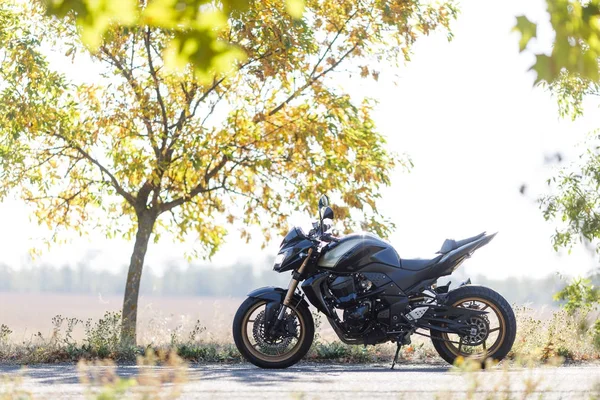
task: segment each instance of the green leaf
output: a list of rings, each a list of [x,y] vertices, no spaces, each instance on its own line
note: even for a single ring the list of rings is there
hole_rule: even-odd
[[[249,6],[249,0],[222,0],[222,2],[224,6],[226,12],[237,11],[244,11],[248,10]]]
[[[537,25],[524,16],[517,16],[517,22],[513,30],[518,32],[522,35],[519,41],[519,47],[521,52],[524,51],[528,44],[531,39],[536,37],[537,33]]]
[[[172,69],[183,71],[190,63],[193,65],[198,78],[205,82],[209,82],[215,72],[229,72],[238,60],[243,60],[246,54],[239,48],[217,40],[214,36],[214,32],[210,29],[197,29],[178,33],[170,43],[165,53],[165,61],[167,66]]]
[[[541,54],[536,56],[536,60],[535,64],[530,68],[538,74],[535,80],[535,84],[536,84],[542,81],[551,81],[554,77],[552,60],[549,56]]]
[[[45,0],[48,14],[63,17],[71,11],[75,11],[77,23],[82,29],[82,41],[92,49],[97,49],[100,45],[104,34],[111,24],[115,24],[129,26],[135,23],[137,19],[137,9],[138,5],[136,0]]]

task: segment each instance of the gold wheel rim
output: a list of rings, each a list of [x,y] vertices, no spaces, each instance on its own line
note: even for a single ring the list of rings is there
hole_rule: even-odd
[[[455,356],[483,359],[493,355],[503,343],[506,333],[506,326],[504,318],[498,307],[488,300],[477,297],[469,297],[471,298],[462,299],[454,303],[452,306],[457,307],[462,304],[470,302],[477,302],[482,303],[493,310],[498,320],[498,329],[499,333],[498,336],[490,348],[485,348],[484,351],[478,354],[473,354],[462,352],[454,344],[446,341],[451,340],[446,332],[443,332],[441,336],[445,341],[443,342],[447,349]],[[472,347],[474,346],[462,345],[461,347]],[[489,338],[489,334],[484,341],[484,344]]]
[[[248,337],[248,326],[250,318],[254,312],[267,303],[263,301],[264,302],[259,302],[252,306],[244,316],[241,326],[242,331],[241,333],[244,344],[250,353],[263,361],[270,362],[279,362],[284,361],[290,358],[298,352],[305,336],[305,322],[300,314],[292,307],[288,307],[295,315],[299,323],[300,334],[295,345],[288,351],[280,355],[267,355],[257,350]]]

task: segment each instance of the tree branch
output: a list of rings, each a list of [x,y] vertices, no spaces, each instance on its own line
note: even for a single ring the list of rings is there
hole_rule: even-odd
[[[136,199],[133,195],[125,190],[120,184],[114,175],[105,167],[80,146],[74,143],[70,142],[67,138],[60,134],[52,133],[51,135],[55,136],[65,141],[70,147],[74,149],[90,162],[98,167],[102,173],[108,176],[110,180],[110,184],[114,187],[118,194],[122,196],[129,204],[135,207]]]
[[[345,53],[335,62],[330,67],[314,77],[310,79],[301,87],[294,92],[285,100],[280,104],[269,112],[266,116],[271,116],[275,114],[279,111],[286,105],[294,99],[314,83],[325,75],[330,72],[336,67],[350,54],[359,46],[356,44]],[[263,118],[258,120],[264,120],[264,116]]]
[[[186,119],[189,119],[194,117],[200,104],[216,89],[220,86],[227,77],[228,76],[224,76],[217,80],[216,77],[213,80],[213,84],[195,101],[190,114],[186,115],[181,115],[177,123],[170,126],[171,128],[178,127],[175,129],[180,129]],[[269,51],[261,55],[244,63],[238,68],[238,72],[254,62],[258,61],[267,57],[274,53],[274,51]],[[168,146],[172,148],[173,142]]]
[[[199,183],[186,195],[163,204],[162,205],[159,210],[159,213],[165,212],[170,210],[184,203],[189,201],[199,194],[219,189],[221,186],[210,188],[209,189],[208,184],[213,177],[224,167],[228,160],[228,157],[224,155],[219,163],[209,171],[205,175],[203,181]]]
[[[147,28],[144,36],[144,40],[147,53],[148,63],[150,71],[150,74],[153,80],[157,97],[158,102],[161,110],[162,118],[162,123],[164,131],[164,137],[163,135],[160,151],[164,151],[169,133],[168,120],[165,105],[161,93],[160,88],[160,84],[157,76],[157,72],[154,67],[151,52],[152,51],[150,42],[151,38],[150,28]]]
[[[132,70],[128,70],[120,60],[116,57],[103,45],[100,49],[103,54],[111,61],[108,62],[113,65],[122,73],[133,92],[141,108],[143,107],[142,90],[135,79],[132,73]],[[154,131],[153,131],[151,122],[147,115],[142,112],[142,119],[148,133],[148,137],[150,138],[154,152],[157,157],[159,156],[159,152],[155,142]]]
[[[321,56],[318,61],[315,65],[310,75],[312,77],[315,73],[316,72],[318,67],[323,60],[324,60],[326,56],[330,51],[332,47],[339,37],[350,20],[358,13],[359,9],[358,6],[354,13],[351,14],[344,23],[338,30],[332,41],[329,44],[324,52]]]

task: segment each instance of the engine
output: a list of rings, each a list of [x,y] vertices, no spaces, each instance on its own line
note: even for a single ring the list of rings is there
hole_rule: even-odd
[[[366,293],[373,287],[373,283],[361,274],[357,274],[338,276],[332,276],[329,281],[329,289],[333,297],[333,305],[337,308],[343,310],[343,322],[349,331],[354,332],[360,332],[365,326],[368,321],[368,317],[371,311],[372,305],[370,300],[364,299]]]

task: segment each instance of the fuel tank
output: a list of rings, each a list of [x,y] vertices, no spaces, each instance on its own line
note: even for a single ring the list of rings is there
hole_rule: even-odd
[[[391,269],[396,268],[400,268],[400,260],[398,255],[394,248],[387,242],[375,235],[370,233],[354,233],[341,238],[337,244],[321,256],[317,264],[319,268],[329,269],[338,273],[348,273],[357,272],[372,264],[377,264],[381,266],[389,266]]]

